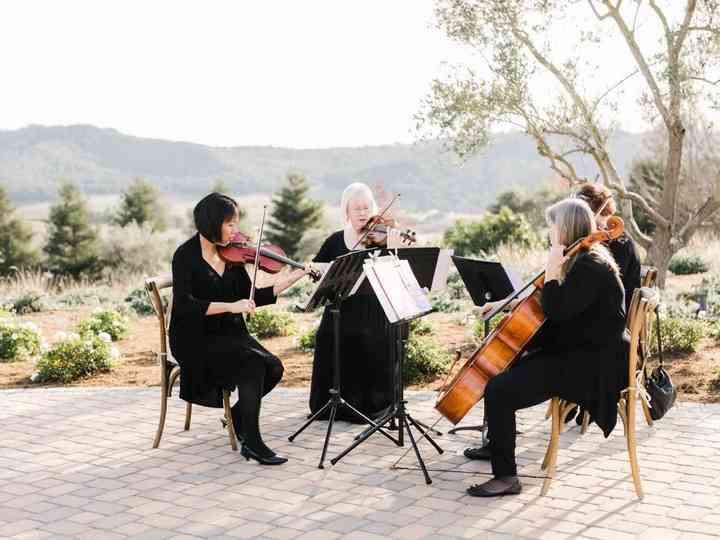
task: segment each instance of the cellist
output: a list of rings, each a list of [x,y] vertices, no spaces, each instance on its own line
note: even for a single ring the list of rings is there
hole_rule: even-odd
[[[483,484],[473,485],[467,489],[468,495],[486,497],[520,493],[521,489],[515,458],[516,430],[515,411],[542,403],[555,396],[577,403],[589,411],[606,436],[614,429],[617,417],[616,404],[621,390],[627,386],[627,359],[628,341],[624,334],[625,320],[624,292],[616,263],[607,248],[598,243],[568,259],[564,254],[565,247],[597,230],[592,211],[586,202],[578,198],[563,200],[548,208],[546,215],[550,231],[551,246],[546,264],[541,304],[547,320],[535,349],[514,366],[490,379],[485,391],[485,415],[491,436],[489,446],[477,449],[476,459],[491,460],[493,478]]]

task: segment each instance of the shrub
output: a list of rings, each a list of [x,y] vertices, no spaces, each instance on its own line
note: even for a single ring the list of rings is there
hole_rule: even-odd
[[[88,333],[84,335],[75,334],[63,335],[59,341],[43,354],[37,365],[38,372],[33,376],[33,380],[40,382],[54,382],[67,383],[95,373],[109,371],[112,367],[113,360],[119,356],[117,349],[111,345],[109,337],[105,335],[101,336]]]
[[[140,275],[151,275],[163,270],[167,267],[175,249],[182,241],[178,231],[154,232],[150,224],[141,226],[134,222],[124,227],[105,227],[102,231],[102,249],[101,256],[106,272],[117,276]]]
[[[269,309],[261,309],[256,311],[254,315],[246,319],[246,324],[250,333],[260,338],[264,338],[290,335],[294,330],[294,326],[292,317],[286,313]]]
[[[433,328],[431,324],[427,321],[423,319],[420,318],[410,321],[409,325],[409,329],[410,335],[428,335],[433,333]]]
[[[449,313],[460,311],[462,309],[460,301],[456,300],[452,300],[447,292],[444,292],[431,297],[431,304],[432,308],[440,312]]]
[[[132,290],[125,298],[124,301],[131,311],[138,315],[143,316],[155,314],[154,308],[147,293],[143,287]],[[169,299],[169,294],[162,290],[160,293],[164,308],[167,306]]]
[[[435,340],[429,337],[423,336],[416,336],[411,334],[406,345],[406,357],[403,366],[403,378],[406,384],[413,384],[423,382],[427,382],[433,380],[443,373],[449,368],[451,361],[451,355],[439,347]]]
[[[696,351],[700,341],[707,331],[706,323],[702,321],[671,315],[669,316],[661,314],[660,327],[661,325],[661,342],[664,353],[687,353]],[[649,349],[651,354],[657,354],[657,348],[656,325],[653,323],[649,338]]]
[[[30,358],[39,354],[41,349],[42,338],[37,326],[32,323],[26,322],[16,322],[10,319],[0,320],[0,362],[9,362],[23,360]]]
[[[452,229],[447,230],[444,235],[444,243],[455,250],[456,255],[464,256],[474,253],[491,251],[502,244],[510,244],[523,247],[530,247],[538,243],[538,238],[537,234],[523,215],[514,212],[506,207],[502,207],[497,213],[487,212],[480,221],[471,223],[458,220]]]
[[[13,301],[13,305],[14,311],[18,314],[23,314],[41,312],[48,308],[44,298],[44,294],[38,291],[27,291]]]
[[[708,264],[698,255],[674,255],[669,264],[668,268],[673,274],[680,275],[687,275],[707,272],[709,268]]]
[[[720,343],[720,320],[716,321],[714,321],[710,326],[709,335],[716,341]]]
[[[100,309],[94,311],[91,317],[81,322],[78,326],[78,330],[81,334],[90,333],[95,335],[99,335],[104,332],[109,335],[112,341],[116,341],[124,337],[128,334],[129,326],[128,318],[124,315],[113,309]]]
[[[473,334],[477,339],[482,340],[485,338],[485,327],[484,322],[481,318],[477,318],[473,328]],[[492,332],[498,325],[498,324],[504,320],[503,314],[499,314],[492,318],[490,321],[489,331]]]
[[[702,279],[700,286],[697,292],[696,299],[699,300],[701,296],[704,298],[706,311],[706,315],[713,317],[720,317],[720,273],[716,272]]]
[[[298,341],[298,346],[301,350],[306,352],[313,351],[315,347],[316,342],[316,338],[318,327],[316,326],[305,332],[299,336]]]

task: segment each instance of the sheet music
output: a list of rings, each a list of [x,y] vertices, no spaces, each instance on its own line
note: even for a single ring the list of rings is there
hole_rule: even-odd
[[[447,278],[449,273],[451,258],[455,250],[451,249],[440,249],[438,256],[435,272],[431,288],[431,292],[444,291],[447,287]]]
[[[364,271],[374,291],[390,322],[393,323],[399,320],[413,317],[430,310],[431,307],[425,291],[420,287],[414,274],[407,260],[400,260],[391,255],[364,261]]]

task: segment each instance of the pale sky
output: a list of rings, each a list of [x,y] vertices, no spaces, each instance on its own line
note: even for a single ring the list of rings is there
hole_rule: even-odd
[[[0,71],[2,78],[0,101],[0,129],[16,129],[30,124],[63,125],[80,123],[113,128],[130,135],[188,141],[217,146],[268,145],[307,148],[412,142],[416,137],[413,118],[434,77],[440,75],[442,62],[467,58],[466,53],[433,28],[433,0],[61,0],[21,0],[0,2]],[[637,131],[645,126],[625,108],[623,128]]]

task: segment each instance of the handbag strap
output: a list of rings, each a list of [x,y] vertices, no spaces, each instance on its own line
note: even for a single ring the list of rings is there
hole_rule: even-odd
[[[656,323],[656,329],[658,349],[659,366],[662,368],[663,366],[663,354],[661,334],[660,320],[659,309],[659,305],[655,307]]]

